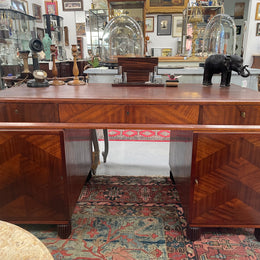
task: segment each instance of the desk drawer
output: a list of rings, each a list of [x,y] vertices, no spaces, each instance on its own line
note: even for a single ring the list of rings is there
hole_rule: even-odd
[[[141,124],[197,124],[199,115],[199,105],[134,105],[130,106],[129,104],[127,113],[128,117],[128,123]]]
[[[79,123],[125,123],[126,121],[125,117],[126,113],[125,105],[121,105],[91,104],[61,104],[59,106],[60,122]]]
[[[242,105],[210,105],[207,105],[203,106],[203,111],[202,124],[231,125],[259,125],[260,123],[260,106]]]
[[[37,103],[33,104],[17,103],[0,103],[0,121],[3,122],[58,122],[58,116],[56,106],[55,104],[43,104]]]

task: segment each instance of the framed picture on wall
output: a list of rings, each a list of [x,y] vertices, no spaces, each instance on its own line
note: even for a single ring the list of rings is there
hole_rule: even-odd
[[[183,16],[181,15],[177,15],[179,16],[174,15],[173,19],[173,23],[172,36],[175,37],[180,37],[182,36],[182,32]]]
[[[58,6],[57,1],[45,1],[45,10],[46,14],[49,14],[58,15]]]
[[[236,25],[236,35],[240,35],[241,33],[241,25]]]
[[[189,0],[146,0],[146,13],[182,13],[185,8],[187,7],[188,1]]]
[[[157,18],[157,35],[171,35],[172,16],[173,15],[158,15]]]
[[[243,19],[244,15],[245,3],[241,2],[242,3],[235,3],[234,14],[234,18],[237,19]]]
[[[256,36],[260,36],[260,23],[257,23],[256,26]]]
[[[255,20],[260,20],[260,3],[257,3],[256,9]]]
[[[37,22],[41,23],[42,21],[42,13],[41,6],[36,4],[32,4],[32,6],[33,16],[36,17],[36,22]]]
[[[42,28],[36,28],[37,34],[37,38],[41,40],[41,42],[44,36],[44,29]]]
[[[83,0],[62,0],[63,7],[63,11],[83,11]]]
[[[154,32],[154,17],[150,16],[152,17],[146,17],[146,32]]]

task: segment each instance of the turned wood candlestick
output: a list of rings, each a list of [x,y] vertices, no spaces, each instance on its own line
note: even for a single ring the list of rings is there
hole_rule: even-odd
[[[79,76],[79,70],[77,64],[77,45],[72,45],[72,54],[74,58],[73,70],[73,74],[74,78],[73,80],[68,82],[69,85],[83,85],[86,83],[83,81],[79,80],[78,74]]]
[[[51,45],[50,48],[52,60],[53,63],[52,72],[54,78],[53,81],[50,82],[50,85],[56,85],[54,86],[64,85],[65,83],[64,81],[60,80],[57,79],[57,77],[58,73],[56,64],[55,59],[55,55],[57,48],[55,45]]]

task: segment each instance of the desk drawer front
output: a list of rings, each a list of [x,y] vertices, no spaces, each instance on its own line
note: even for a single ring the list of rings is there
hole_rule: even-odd
[[[0,103],[0,121],[3,122],[58,122],[58,116],[56,106],[55,104],[35,104],[15,103]]]
[[[135,105],[129,106],[128,113],[127,111],[128,117],[128,123],[143,124],[197,124],[198,122],[199,110],[199,106],[195,105]]]
[[[98,105],[94,104],[62,104],[59,106],[60,122],[79,123],[85,123],[83,122],[90,123],[125,123],[125,105],[110,105],[102,104]]]
[[[259,125],[260,123],[260,106],[240,105],[225,105],[227,106],[219,105],[205,105],[207,106],[203,106],[203,111],[202,124],[209,124],[236,125]]]

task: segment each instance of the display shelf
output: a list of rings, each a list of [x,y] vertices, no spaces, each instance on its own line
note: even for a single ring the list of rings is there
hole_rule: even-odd
[[[49,14],[45,14],[43,15],[44,19],[44,23],[45,33],[48,33],[49,36],[52,40],[52,44],[56,45],[57,47],[57,59],[60,60],[66,60],[67,57],[66,56],[65,45],[64,34],[63,17],[55,15]]]
[[[21,64],[22,66],[22,61],[19,57],[19,51],[26,51],[26,50],[30,51],[29,44],[30,40],[36,37],[36,33],[35,22],[36,18],[32,16],[14,10],[8,9],[0,9],[0,65],[16,65]]]

